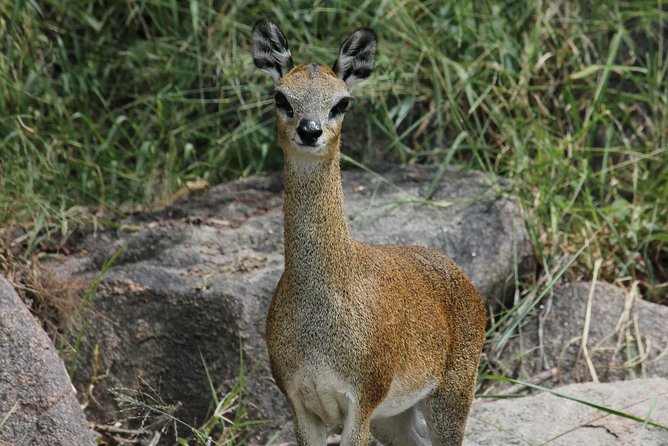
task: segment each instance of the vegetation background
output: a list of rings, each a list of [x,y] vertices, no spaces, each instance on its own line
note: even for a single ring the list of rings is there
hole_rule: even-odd
[[[280,169],[281,157],[275,143],[271,79],[254,68],[250,52],[250,31],[255,20],[266,17],[281,25],[299,62],[330,60],[351,30],[364,25],[375,29],[380,39],[375,74],[355,88],[356,103],[347,119],[346,164],[383,170],[389,165],[423,163],[483,170],[508,179],[522,203],[537,259],[536,283],[549,281],[558,273],[574,278],[591,278],[597,260],[601,260],[599,278],[624,286],[638,285],[646,298],[668,304],[668,6],[661,0],[579,2],[574,0],[539,1],[443,0],[288,1],[152,0],[0,0],[0,266],[5,274],[46,255],[66,253],[69,240],[92,225],[107,227],[125,213],[168,203],[187,189]],[[489,329],[490,343],[506,339],[513,325],[497,323]],[[505,317],[522,317],[518,306]],[[529,291],[538,285],[528,282],[521,287]]]

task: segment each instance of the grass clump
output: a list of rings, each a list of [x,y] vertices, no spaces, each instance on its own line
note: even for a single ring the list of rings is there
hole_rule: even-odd
[[[0,16],[8,18],[0,22],[3,61],[0,65],[0,78],[5,86],[2,102],[0,128],[5,199],[2,206],[7,217],[28,209],[34,214],[43,211],[49,216],[60,215],[77,202],[113,209],[128,203],[151,203],[167,196],[191,178],[206,177],[215,181],[262,170],[264,162],[255,151],[246,149],[268,139],[271,132],[258,127],[261,117],[243,105],[246,87],[238,85],[248,62],[225,49],[234,48],[244,28],[230,23],[221,12],[193,1],[186,8],[175,2],[146,2],[129,4],[114,2],[4,2],[0,3]]]

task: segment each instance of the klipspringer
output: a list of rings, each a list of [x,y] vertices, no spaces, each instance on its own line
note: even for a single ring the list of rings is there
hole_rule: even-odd
[[[274,78],[278,136],[285,162],[284,230],[285,268],[274,295],[267,320],[267,342],[272,373],[292,410],[296,438],[300,446],[324,446],[328,423],[343,423],[341,446],[366,446],[370,432],[385,445],[405,446],[428,445],[461,445],[474,390],[486,323],[483,303],[473,284],[451,259],[429,248],[400,245],[367,245],[351,238],[346,218],[340,173],[340,136],[343,117],[351,98],[349,87],[372,72],[376,47],[375,33],[368,29],[357,29],[342,45],[333,67],[317,64],[294,65],[286,38],[276,25],[262,19],[253,28],[253,58],[256,66]]]

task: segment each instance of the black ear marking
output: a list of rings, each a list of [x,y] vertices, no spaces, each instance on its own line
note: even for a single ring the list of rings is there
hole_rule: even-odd
[[[279,28],[270,21],[264,19],[255,23],[252,34],[253,46],[253,60],[256,67],[270,74],[275,81],[279,79],[287,73],[293,66],[293,61],[289,49],[287,40]]]
[[[377,43],[375,34],[371,29],[365,28],[357,30],[347,38],[341,46],[338,57],[333,67],[333,71],[350,87],[357,81],[365,78],[369,76],[373,69]]]

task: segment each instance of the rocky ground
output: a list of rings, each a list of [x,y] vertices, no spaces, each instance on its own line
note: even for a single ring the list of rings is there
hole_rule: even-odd
[[[524,445],[547,444],[554,446],[586,445],[591,446],[626,445],[668,445],[668,431],[660,428],[612,415],[574,401],[547,392],[534,396],[512,399],[502,399],[489,402],[481,398],[474,405],[468,424],[465,446],[510,445]],[[557,394],[620,410],[640,418],[648,417],[664,426],[668,425],[668,379],[656,378],[609,383],[595,383],[571,384],[553,389]]]
[[[262,433],[283,429],[288,421],[284,399],[270,379],[263,339],[265,314],[282,268],[282,179],[277,176],[239,180],[184,199],[160,211],[138,214],[125,218],[116,229],[87,234],[74,248],[72,255],[41,265],[59,283],[85,284],[94,291],[90,297],[91,308],[76,323],[85,335],[76,359],[75,386],[87,399],[86,416],[98,426],[112,426],[122,416],[119,396],[157,405],[194,426],[204,421],[212,399],[211,386],[223,393],[237,384],[241,371],[249,377],[244,390],[250,419],[270,419]],[[491,345],[486,354],[510,376],[543,377],[541,383],[569,395],[647,416],[659,424],[668,425],[668,368],[668,308],[642,301],[638,294],[603,283],[562,283],[522,325],[522,334],[499,349]],[[502,308],[516,277],[532,271],[533,254],[520,208],[501,180],[481,173],[449,171],[434,185],[435,169],[417,166],[386,176],[390,181],[362,172],[344,172],[344,187],[353,235],[370,243],[408,243],[430,246],[448,253],[471,276],[492,309]],[[34,426],[34,413],[43,415],[55,425],[82,427],[82,418],[59,358],[44,344],[47,339],[7,285],[0,292],[0,340],[0,444],[18,438],[21,431],[42,432]],[[476,401],[469,426],[468,444],[537,444],[554,438],[552,444],[668,444],[668,431],[619,418],[553,395],[543,394],[525,398]],[[38,399],[35,391],[52,380],[37,380],[38,374],[58,376],[54,399]],[[31,393],[16,393],[17,382],[30,382]],[[614,384],[592,383],[559,387],[567,383],[630,380]],[[70,409],[53,411],[54,400]],[[27,340],[42,339],[38,349]],[[8,311],[22,318],[20,323],[9,317]],[[84,433],[79,445],[91,440]],[[509,389],[500,387],[486,390],[503,392]],[[29,378],[20,370],[34,370]],[[262,435],[252,441],[262,444]]]
[[[49,445],[94,445],[95,441],[87,424],[66,370],[50,339],[7,281],[0,276],[0,445],[34,446]]]

